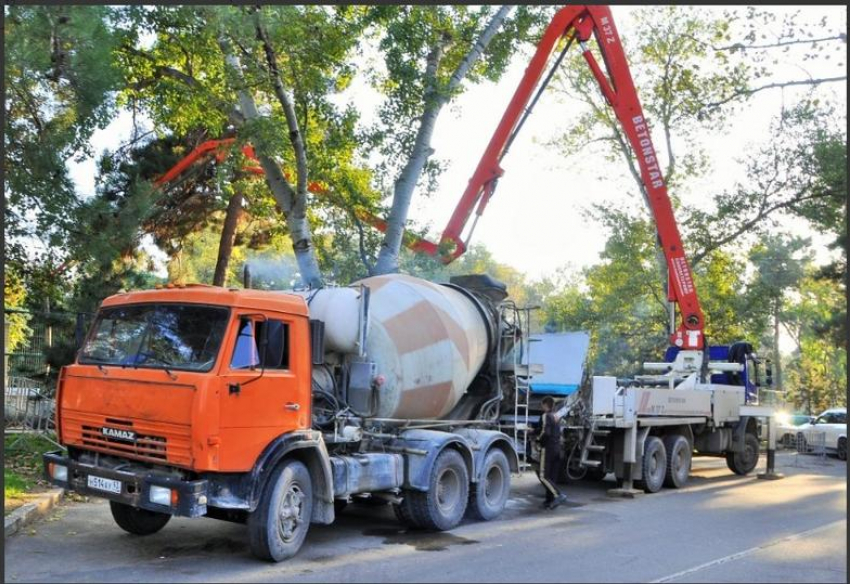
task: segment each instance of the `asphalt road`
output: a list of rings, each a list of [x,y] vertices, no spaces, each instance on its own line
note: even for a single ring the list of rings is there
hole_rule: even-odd
[[[515,480],[512,498],[503,517],[490,523],[465,523],[450,533],[408,532],[394,520],[391,509],[350,506],[333,526],[314,526],[297,558],[279,565],[255,561],[247,548],[243,526],[212,520],[174,519],[161,533],[142,539],[125,534],[113,523],[107,505],[101,501],[63,504],[53,515],[5,541],[6,582],[201,582],[363,582],[426,581],[461,582],[591,581],[612,582],[846,582],[846,463],[828,458],[828,466],[819,466],[813,457],[801,457],[801,467],[793,467],[794,455],[779,453],[777,467],[787,478],[775,482],[731,475],[721,459],[697,458],[689,487],[626,500],[606,497],[610,483],[581,483],[564,487],[572,503],[551,513],[540,508],[542,489],[532,475]]]

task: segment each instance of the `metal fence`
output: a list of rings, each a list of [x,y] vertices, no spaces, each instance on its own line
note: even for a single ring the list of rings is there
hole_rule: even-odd
[[[794,467],[801,467],[805,466],[801,460],[799,455],[813,455],[816,464],[824,466],[832,465],[827,461],[826,436],[826,432],[807,431],[799,433],[793,437],[792,443],[795,450],[794,461]]]
[[[34,433],[45,434],[54,430],[56,380],[59,368],[72,360],[76,348],[82,340],[82,334],[90,320],[91,314],[49,311],[33,312],[6,308],[4,312],[4,335],[6,351],[4,355],[4,428],[7,433]]]

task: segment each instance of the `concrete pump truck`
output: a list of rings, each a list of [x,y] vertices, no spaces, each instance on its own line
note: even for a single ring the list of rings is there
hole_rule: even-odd
[[[525,345],[519,309],[507,298],[506,286],[482,274],[458,277],[443,285],[401,275],[369,277],[348,287],[286,292],[171,284],[157,289],[116,294],[104,300],[74,363],[62,369],[58,383],[56,424],[59,439],[68,449],[44,455],[45,471],[52,484],[109,500],[114,521],[129,534],[150,535],[162,529],[172,516],[207,517],[245,523],[252,552],[262,559],[280,561],[295,555],[312,523],[329,524],[348,501],[366,497],[391,503],[400,521],[422,529],[450,530],[466,516],[483,521],[498,518],[509,498],[511,475],[521,470],[529,412],[528,378],[534,367],[521,361]],[[754,415],[756,357],[748,345],[707,349],[703,335],[704,319],[652,143],[609,8],[602,6],[567,6],[555,14],[440,243],[414,242],[415,248],[450,261],[467,249],[461,233],[475,206],[480,217],[502,173],[499,164],[537,98],[528,104],[557,42],[564,38],[567,50],[576,40],[609,105],[613,108],[636,155],[670,274],[669,298],[680,307],[681,322],[671,335],[672,348],[664,362],[650,365],[659,375],[639,377],[628,387],[601,376],[563,407],[564,439],[575,471],[613,472],[628,493],[636,480],[649,492],[685,483],[693,450],[726,456],[734,472],[751,472],[758,458]],[[604,72],[587,45],[593,38],[603,56]],[[178,166],[185,169],[201,157],[195,152]]]

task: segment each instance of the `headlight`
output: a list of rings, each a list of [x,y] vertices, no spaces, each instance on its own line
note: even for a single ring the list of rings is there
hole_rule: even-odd
[[[52,478],[57,481],[67,482],[68,476],[67,467],[63,465],[53,464],[51,470],[52,474]]]
[[[165,506],[170,506],[172,502],[172,490],[166,487],[156,486],[150,486],[149,499],[152,503]]]

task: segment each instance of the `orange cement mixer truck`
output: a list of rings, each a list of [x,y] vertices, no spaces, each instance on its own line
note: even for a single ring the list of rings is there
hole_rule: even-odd
[[[453,529],[465,515],[487,521],[502,513],[510,492],[511,473],[519,469],[514,437],[499,431],[499,419],[513,401],[516,323],[504,285],[486,276],[464,276],[440,285],[400,274],[368,278],[351,287],[289,293],[192,285],[119,294],[105,299],[74,364],[62,369],[57,394],[57,431],[68,451],[45,454],[46,473],[54,484],[109,500],[115,522],[130,534],[147,535],[162,529],[172,516],[204,516],[246,523],[252,551],[259,557],[280,562],[298,552],[311,523],[331,524],[337,511],[354,497],[392,503],[399,519],[412,526],[440,530]]]

